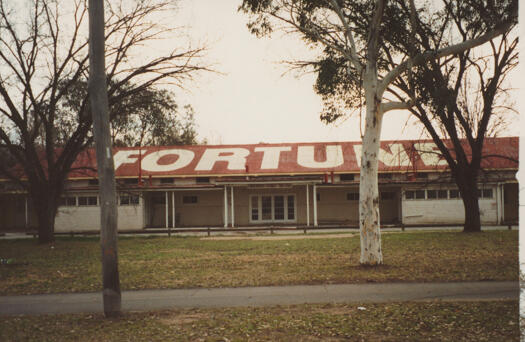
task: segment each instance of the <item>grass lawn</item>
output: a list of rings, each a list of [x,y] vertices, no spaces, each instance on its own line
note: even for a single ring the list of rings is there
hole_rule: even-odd
[[[27,317],[3,317],[0,321],[0,340],[5,342],[18,341],[229,341],[422,341],[519,341],[518,301],[507,302],[449,303],[439,302],[421,303],[357,304],[348,305],[340,304],[283,306],[256,308],[197,309],[141,313],[126,313],[118,319],[105,320],[102,315],[51,315]]]
[[[121,285],[123,290],[155,288],[224,287],[299,284],[378,282],[403,281],[409,282],[497,280],[518,280],[518,231],[491,231],[481,233],[467,234],[459,232],[411,232],[382,234],[382,240],[385,265],[377,268],[364,268],[359,266],[359,234],[345,238],[333,238],[271,241],[205,241],[195,237],[132,237],[119,239],[119,261]],[[39,245],[33,240],[0,240],[0,258],[13,260],[12,264],[0,264],[0,295],[94,291],[99,291],[101,287],[100,252],[98,238],[58,238],[54,245]]]

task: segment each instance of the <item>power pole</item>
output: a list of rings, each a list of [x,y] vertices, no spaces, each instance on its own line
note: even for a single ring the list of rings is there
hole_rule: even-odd
[[[114,165],[111,143],[109,121],[108,101],[106,84],[105,63],[104,7],[103,0],[89,0],[89,60],[90,64],[89,75],[89,93],[93,119],[94,135],[99,183],[99,188],[101,215],[101,231],[100,238],[102,257],[103,289],[103,296],[104,312],[106,317],[114,317],[120,315],[121,309],[121,294],[118,268],[117,245],[117,210]]]

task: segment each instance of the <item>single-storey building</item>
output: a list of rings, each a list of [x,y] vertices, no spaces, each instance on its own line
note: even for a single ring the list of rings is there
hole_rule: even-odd
[[[359,182],[361,142],[310,143],[141,147],[114,148],[115,169],[118,186],[118,228],[124,230],[136,230],[152,228],[209,227],[231,227],[263,225],[314,226],[331,225],[358,225]],[[428,140],[408,141],[382,141],[379,155],[380,223],[403,224],[461,224],[464,219],[464,210],[460,194],[450,174],[447,164],[441,157],[434,143]],[[482,223],[494,225],[518,221],[518,185],[515,177],[518,167],[518,137],[486,138],[484,149],[483,169],[479,178],[479,201]],[[65,185],[66,190],[57,213],[55,231],[61,232],[99,230],[99,212],[98,183],[94,150],[88,150],[79,156]],[[30,230],[36,228],[37,220],[28,195],[14,186],[9,181],[0,179],[0,231]]]

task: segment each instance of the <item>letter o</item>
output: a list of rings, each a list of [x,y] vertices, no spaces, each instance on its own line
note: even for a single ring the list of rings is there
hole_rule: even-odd
[[[144,157],[142,161],[142,169],[146,171],[157,172],[164,172],[173,171],[184,167],[190,164],[194,157],[194,152],[189,150],[177,149],[171,149],[167,150],[164,150],[151,153]],[[158,161],[163,157],[169,155],[178,155],[178,159],[172,163],[163,165],[164,164],[158,164]]]

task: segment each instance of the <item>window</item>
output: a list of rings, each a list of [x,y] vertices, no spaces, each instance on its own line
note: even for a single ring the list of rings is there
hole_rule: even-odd
[[[483,199],[489,198],[493,198],[493,189],[491,188],[486,189],[478,190],[478,197],[481,198],[485,198]]]
[[[340,174],[340,181],[354,181],[354,176],[355,178],[354,174]]]
[[[256,221],[259,220],[259,197],[255,196],[252,196],[251,199],[251,217],[252,221]]]
[[[415,198],[418,199],[425,199],[425,190],[416,190],[415,193]]]
[[[437,197],[437,190],[427,190],[427,199],[436,199]]]
[[[294,221],[296,216],[295,207],[295,195],[282,195],[254,195],[250,196],[250,217],[252,222],[287,221]]]
[[[359,201],[359,193],[355,192],[353,193],[347,193],[347,200],[352,201]]]
[[[90,179],[88,182],[89,185],[92,186],[99,185],[99,183],[98,179]]]
[[[173,184],[174,182],[174,178],[172,177],[169,177],[165,178],[160,178],[160,183],[163,184]]]
[[[393,200],[395,197],[395,192],[391,191],[382,191],[384,192],[380,192],[380,199],[385,200]]]
[[[139,196],[135,195],[121,195],[120,198],[120,205],[135,205],[139,204]]]
[[[378,179],[392,179],[392,173],[379,173],[378,175]]]
[[[81,206],[95,206],[98,204],[98,200],[97,196],[79,196],[78,199],[78,205]]]
[[[274,199],[274,219],[277,220],[284,220],[285,215],[284,214],[284,196],[275,196]]]
[[[206,184],[210,183],[210,178],[208,177],[197,177],[196,179],[196,183],[199,184]]]
[[[289,195],[287,198],[287,208],[288,220],[295,220],[295,198],[293,195]]]
[[[449,192],[450,195],[450,199],[453,199],[460,198],[460,195],[459,190],[455,189],[451,189]]]
[[[194,195],[189,195],[191,196],[183,196],[183,204],[194,204],[198,203],[198,197]]]
[[[415,192],[412,190],[408,190],[406,191],[405,192],[405,199],[414,199],[415,197]]]
[[[69,197],[61,197],[60,204],[60,206],[76,206],[76,197],[72,196],[71,197],[67,196]]]
[[[437,192],[439,200],[440,199],[447,199],[448,197],[448,191],[446,190],[438,190]]]
[[[262,210],[261,209],[262,216],[262,220],[271,220],[272,218],[272,197],[270,196],[264,196],[261,198]]]

